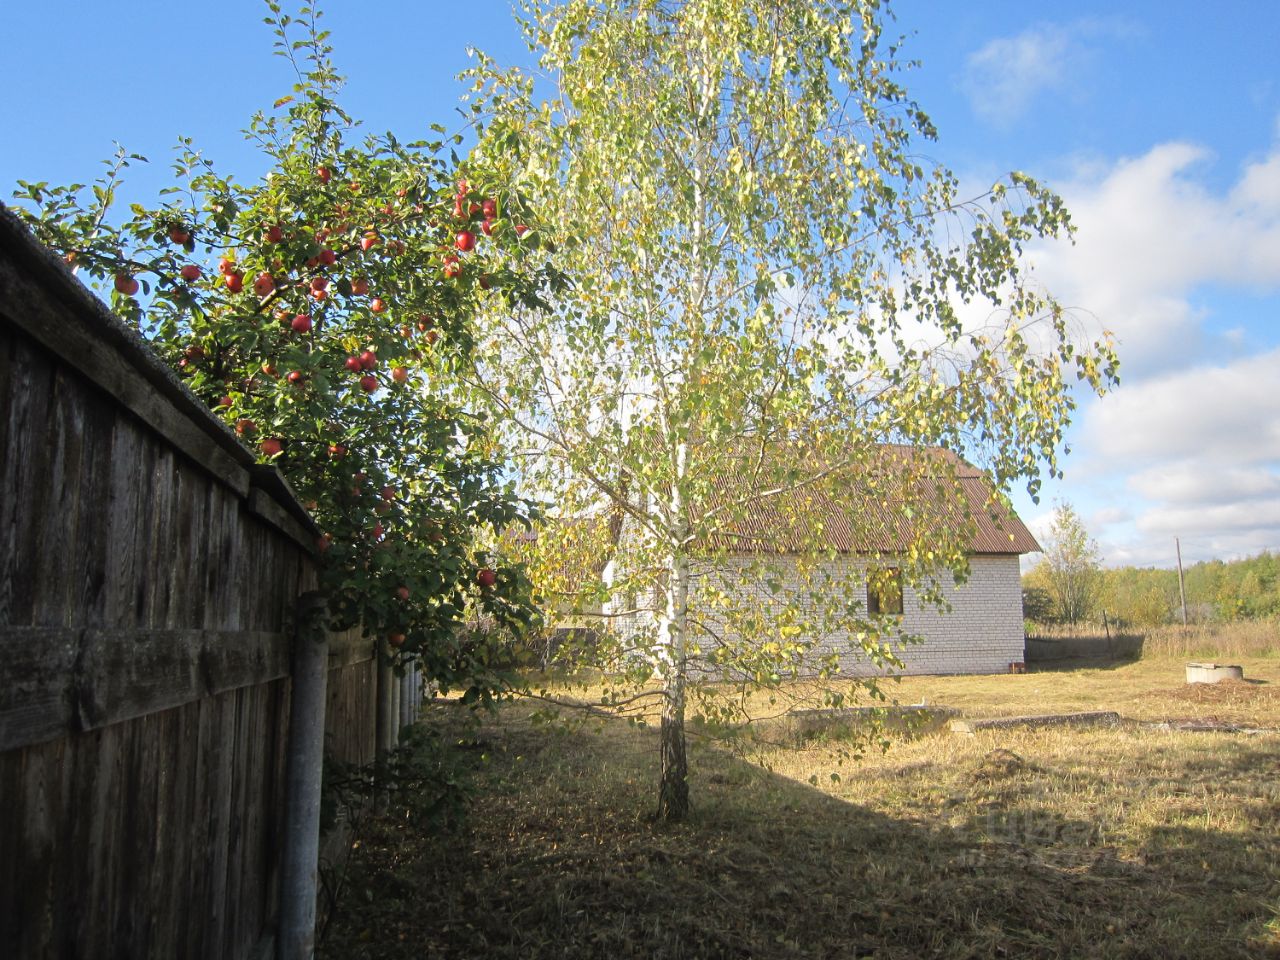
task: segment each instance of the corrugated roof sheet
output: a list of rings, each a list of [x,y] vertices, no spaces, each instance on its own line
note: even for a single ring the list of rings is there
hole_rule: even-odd
[[[857,476],[834,477],[830,483],[754,500],[704,546],[729,553],[787,553],[826,548],[845,553],[901,553],[933,536],[968,534],[968,551],[975,554],[1018,554],[1040,551],[1040,546],[1020,519],[997,498],[986,474],[946,449],[884,445],[873,465]],[[713,501],[743,497],[742,481],[730,475],[715,480]]]
[[[968,533],[967,551],[974,554],[1021,554],[1041,551],[1040,545],[1015,513],[1001,503],[985,473],[945,448],[880,445],[870,465],[859,474],[835,478],[826,486],[812,486],[753,500],[715,535],[701,544],[703,549],[732,554],[793,553],[830,549],[851,554],[903,554],[913,545]],[[546,521],[557,525],[559,534],[579,543],[596,542],[602,551],[595,564],[561,570],[566,581],[578,582],[588,575],[597,577],[617,543],[622,514],[612,511],[594,516]],[[743,498],[745,478],[728,470],[711,481],[711,494],[696,510],[713,509],[730,498]],[[532,542],[540,536],[537,530],[511,533],[515,542]]]

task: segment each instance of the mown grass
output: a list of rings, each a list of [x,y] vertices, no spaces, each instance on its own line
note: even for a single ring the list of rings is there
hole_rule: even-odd
[[[529,707],[511,705],[476,729],[463,724],[458,706],[439,705],[428,719],[463,745],[475,792],[465,826],[424,836],[392,817],[381,819],[363,836],[349,870],[350,889],[322,946],[325,957],[669,958],[1280,957],[1280,734],[1171,733],[1132,723],[1118,728],[1061,728],[897,737],[888,751],[841,764],[839,735],[818,736],[760,750],[751,764],[707,741],[692,744],[692,819],[677,826],[651,822],[658,763],[653,733],[615,721],[595,721],[570,729],[531,725]],[[1280,663],[1266,659],[1244,664],[1254,682],[1198,691],[1182,685],[1181,661],[1148,660],[1108,669],[979,678],[910,678],[895,686],[898,700],[959,706],[969,715],[1109,708],[1148,720],[1226,715],[1254,726],[1280,726]]]

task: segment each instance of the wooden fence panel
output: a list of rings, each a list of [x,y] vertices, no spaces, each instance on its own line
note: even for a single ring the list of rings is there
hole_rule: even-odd
[[[374,763],[376,742],[377,664],[372,641],[362,638],[358,630],[332,638],[327,694],[326,723],[326,755],[343,763],[365,766]]]
[[[311,552],[315,527],[272,470],[263,467],[84,289],[0,208],[0,953],[7,957],[247,957],[271,935],[278,907],[290,690],[288,668],[294,603],[317,583]],[[330,670],[327,730],[334,755],[359,764],[374,759],[374,662],[368,643],[345,636]]]

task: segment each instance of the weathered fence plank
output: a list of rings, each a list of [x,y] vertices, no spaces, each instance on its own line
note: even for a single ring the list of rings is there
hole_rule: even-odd
[[[290,638],[284,633],[173,629],[117,630],[0,626],[0,662],[5,664],[6,685],[0,686],[0,750],[12,749],[74,731],[86,731],[185,704],[199,698],[287,676]]]
[[[141,956],[243,958],[271,940],[278,913],[290,686],[289,669],[293,605],[318,580],[312,552],[318,531],[277,470],[264,466],[119,322],[0,209],[0,953],[7,957],[108,958]],[[332,752],[352,762],[370,762],[374,752],[374,649],[355,632],[341,639],[330,669],[326,738]]]
[[[129,348],[129,336],[119,323],[103,316],[103,322],[91,326],[66,322],[69,304],[62,297],[50,294],[44,285],[26,273],[31,264],[18,264],[7,260],[0,263],[0,303],[22,304],[22,309],[5,313],[5,319],[107,394],[120,405],[240,495],[247,496],[249,488],[248,468],[253,462],[252,455],[231,443],[221,442],[211,430],[218,425],[192,416],[200,412],[199,403],[179,388],[158,362],[148,358],[140,344]]]

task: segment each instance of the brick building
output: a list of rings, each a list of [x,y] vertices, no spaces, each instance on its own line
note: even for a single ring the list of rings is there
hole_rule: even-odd
[[[787,638],[789,629],[812,644],[806,655],[816,664],[823,655],[837,656],[843,673],[871,673],[883,668],[856,643],[855,629],[830,628],[844,620],[880,616],[921,641],[893,648],[906,674],[998,673],[1025,659],[1019,555],[1041,549],[1021,520],[997,499],[987,475],[952,453],[938,448],[884,447],[884,475],[904,477],[900,483],[881,482],[848,497],[808,492],[804,505],[770,503],[738,520],[709,543],[692,564],[691,610],[697,613],[693,639],[705,653],[756,637]],[[603,574],[612,596],[603,611],[612,627],[624,635],[641,635],[656,629],[657,607],[626,587],[632,531],[623,523]],[[915,585],[903,573],[908,554],[919,556],[936,542],[940,555],[957,546],[968,557],[968,576],[959,584],[944,567]],[[774,611],[786,606],[792,610],[791,625],[780,629],[768,622]],[[803,514],[805,530],[820,529],[820,542],[798,536],[795,518]],[[821,522],[809,523],[816,510]]]

